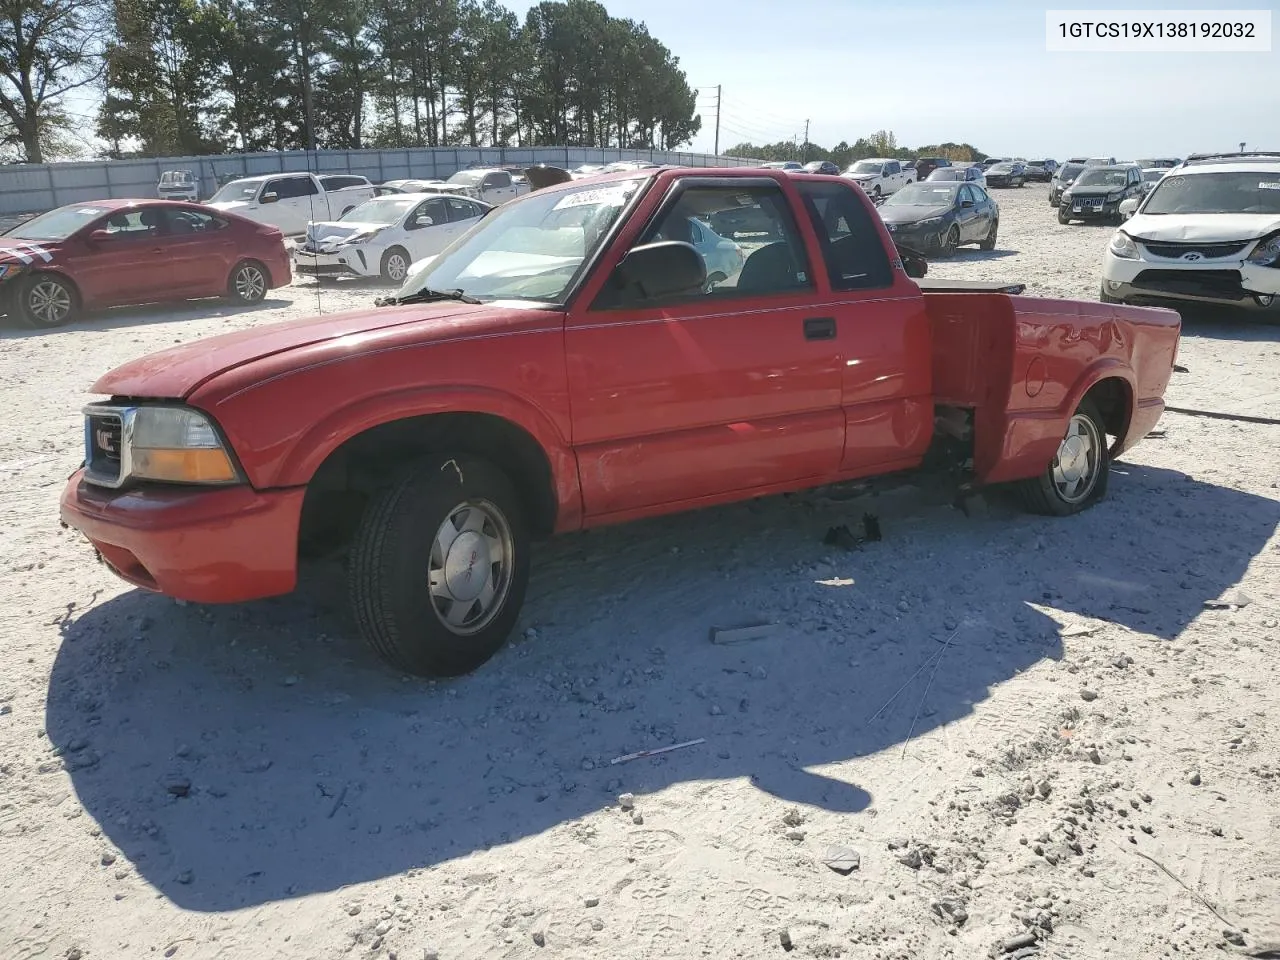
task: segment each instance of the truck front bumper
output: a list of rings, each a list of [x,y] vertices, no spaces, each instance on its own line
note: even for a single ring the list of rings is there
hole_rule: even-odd
[[[191,602],[210,603],[238,602],[287,593],[296,586],[298,533],[305,487],[261,492],[245,486],[219,488],[160,486],[113,490],[86,483],[81,469],[70,478],[62,494],[60,511],[63,522],[83,532],[111,571],[133,585]]]

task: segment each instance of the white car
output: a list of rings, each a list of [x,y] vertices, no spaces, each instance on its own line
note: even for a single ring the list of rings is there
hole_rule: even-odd
[[[1142,168],[1142,178],[1141,193],[1137,196],[1128,198],[1119,205],[1119,213],[1125,219],[1131,217],[1136,211],[1142,200],[1169,171],[1169,168],[1159,167]]]
[[[438,253],[474,224],[490,209],[491,205],[467,197],[420,194],[390,194],[366,202],[337,221],[315,222],[308,225],[304,242],[295,251],[295,272],[301,276],[381,278],[390,283],[403,284],[413,261]]]
[[[1274,309],[1280,296],[1280,154],[1232,154],[1194,156],[1159,180],[1130,219],[1115,232],[1104,255],[1100,299],[1106,302],[1145,302],[1175,300]]]
[[[901,162],[895,159],[874,158],[855,161],[841,176],[854,180],[870,197],[889,196],[902,187],[914,182],[915,178],[915,168],[904,168]]]

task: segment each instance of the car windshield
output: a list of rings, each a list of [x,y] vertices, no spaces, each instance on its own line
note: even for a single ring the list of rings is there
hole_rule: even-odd
[[[562,304],[579,272],[644,180],[636,179],[530,194],[524,199],[499,207],[438,258],[434,259],[406,282],[397,296],[406,297],[425,289],[444,291],[458,290],[477,299],[515,299]]]
[[[209,203],[236,201],[251,201],[255,200],[262,185],[261,181],[242,181],[233,181],[220,188],[210,199]]]
[[[166,171],[161,178],[160,183],[164,185],[170,185],[189,184],[193,182],[193,175],[188,171]]]
[[[965,175],[963,171],[950,168],[940,168],[933,171],[928,177],[926,182],[953,181],[959,181],[964,179]]]
[[[885,201],[885,206],[903,206],[908,205],[933,207],[953,205],[958,189],[956,185],[926,181],[922,183],[911,184],[897,191]]]
[[[447,183],[469,186],[479,186],[483,180],[485,175],[485,171],[472,170],[458,171],[448,178]]]
[[[1127,181],[1127,170],[1114,170],[1102,168],[1087,168],[1075,181],[1075,186],[1112,186],[1123,187]]]
[[[1165,176],[1151,192],[1143,210],[1143,214],[1261,214],[1280,215],[1280,170],[1270,171],[1228,172]]]
[[[418,202],[418,198],[401,195],[390,195],[371,200],[359,205],[340,217],[341,221],[357,223],[372,223],[391,224],[396,222],[412,207]]]
[[[1166,174],[1168,170],[1162,169],[1153,169],[1144,171],[1143,177],[1145,181],[1150,182],[1160,181]]]
[[[1009,163],[998,163],[993,165],[989,168],[989,172],[994,173],[1004,173],[1011,172],[1013,168],[1013,164]]]
[[[1063,180],[1074,180],[1084,168],[1084,164],[1077,164],[1074,163],[1063,166],[1058,172],[1059,178]]]
[[[53,210],[24,222],[11,229],[3,235],[19,239],[52,241],[64,240],[97,218],[109,212],[107,208],[90,205],[72,205]]]
[[[858,161],[849,168],[848,172],[854,174],[879,174],[883,168],[882,162],[865,161]]]

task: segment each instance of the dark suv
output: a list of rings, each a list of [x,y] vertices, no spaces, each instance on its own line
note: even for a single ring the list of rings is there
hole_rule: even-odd
[[[1058,209],[1058,223],[1066,224],[1074,220],[1089,221],[1120,222],[1123,218],[1119,211],[1120,204],[1129,197],[1142,195],[1144,185],[1141,169],[1134,164],[1085,167],[1072,184],[1063,191]]]
[[[925,157],[917,160],[915,164],[915,168],[917,173],[917,181],[925,181],[933,171],[941,167],[950,167],[952,164],[949,159],[940,157]]]
[[[1054,174],[1050,182],[1050,190],[1049,203],[1051,207],[1057,208],[1060,204],[1062,192],[1071,185],[1085,167],[1085,161],[1070,160],[1062,165]]]

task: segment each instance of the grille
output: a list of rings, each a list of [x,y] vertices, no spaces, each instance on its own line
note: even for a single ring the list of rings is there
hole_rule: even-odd
[[[1171,259],[1178,259],[1189,253],[1196,253],[1205,259],[1218,259],[1230,257],[1242,253],[1250,241],[1230,243],[1208,244],[1142,241],[1143,247],[1154,256]]]
[[[121,416],[114,414],[95,414],[86,416],[86,461],[88,473],[96,480],[111,482],[119,481],[121,470],[121,457],[123,433]]]
[[[1232,270],[1161,270],[1151,269],[1141,271],[1132,282],[1134,287],[1153,291],[1230,300],[1243,300],[1246,295],[1243,291],[1240,272]]]

